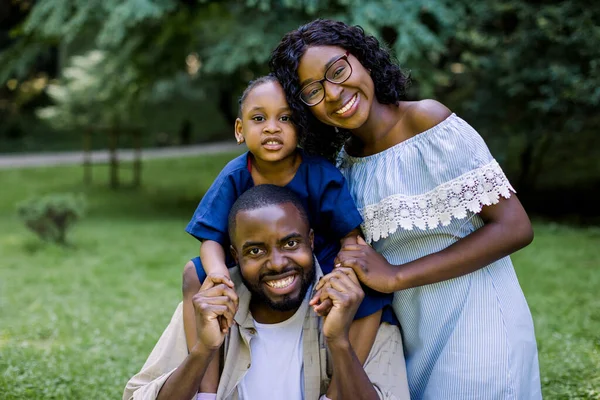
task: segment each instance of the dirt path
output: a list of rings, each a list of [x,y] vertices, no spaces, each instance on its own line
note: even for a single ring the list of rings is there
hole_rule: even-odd
[[[19,168],[60,165],[64,165],[79,164],[83,163],[83,152],[79,151],[77,152],[37,153],[5,154],[0,154],[0,169]],[[233,142],[227,142],[211,143],[193,146],[146,149],[142,149],[142,159],[151,159],[181,157],[191,157],[204,154],[211,154],[239,150],[243,150]],[[108,163],[109,155],[107,150],[101,150],[91,152],[93,163]],[[119,150],[118,156],[121,161],[129,161],[133,159],[134,152],[130,149]]]

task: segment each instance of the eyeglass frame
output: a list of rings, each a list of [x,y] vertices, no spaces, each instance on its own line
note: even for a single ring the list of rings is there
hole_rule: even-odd
[[[333,84],[341,84],[347,81],[351,76],[353,71],[352,66],[348,58],[350,56],[350,52],[346,51],[343,55],[331,62],[331,63],[324,73],[324,77],[320,80],[314,81],[307,84],[302,87],[298,95],[300,99],[305,105],[309,107],[313,107],[321,103],[324,99],[326,95],[325,88],[323,84],[324,81],[327,81]],[[327,73],[336,63],[342,59],[346,61],[350,69],[350,72],[346,78],[342,81],[338,82],[334,82],[328,79],[327,78]],[[314,83],[319,83],[323,88],[323,96],[317,103],[310,105],[302,98],[302,93],[304,89],[311,85],[316,84]]]

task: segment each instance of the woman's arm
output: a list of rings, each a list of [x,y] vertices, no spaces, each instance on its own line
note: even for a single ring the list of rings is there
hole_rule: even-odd
[[[485,206],[479,214],[484,222],[484,226],[443,250],[402,265],[395,266],[390,264],[359,237],[357,245],[345,246],[338,256],[338,266],[352,267],[363,283],[376,290],[388,293],[409,288],[435,283],[464,275],[477,270],[528,245],[533,239],[533,231],[528,217],[517,197],[514,195],[507,199],[502,198],[496,205]]]

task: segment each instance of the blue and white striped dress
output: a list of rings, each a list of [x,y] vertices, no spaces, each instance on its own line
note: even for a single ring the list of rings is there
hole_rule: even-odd
[[[537,351],[532,318],[509,257],[505,257],[473,273],[443,282],[396,292],[393,305],[402,328],[411,398],[436,400],[541,399],[541,392]],[[508,198],[514,190],[478,133],[464,121],[453,114],[435,127],[379,153],[365,157],[351,157],[342,149],[338,166],[347,180],[354,200],[364,219],[363,230],[367,241],[392,264],[403,264],[441,250],[484,225],[478,214],[483,206],[498,203],[500,196]]]

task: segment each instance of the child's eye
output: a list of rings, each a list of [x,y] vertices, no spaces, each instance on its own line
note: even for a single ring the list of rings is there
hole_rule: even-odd
[[[284,115],[280,117],[280,120],[283,122],[289,122],[291,121],[291,117],[288,115]]]
[[[259,115],[255,116],[254,115],[251,119],[257,122],[262,122],[266,119],[263,116]]]

